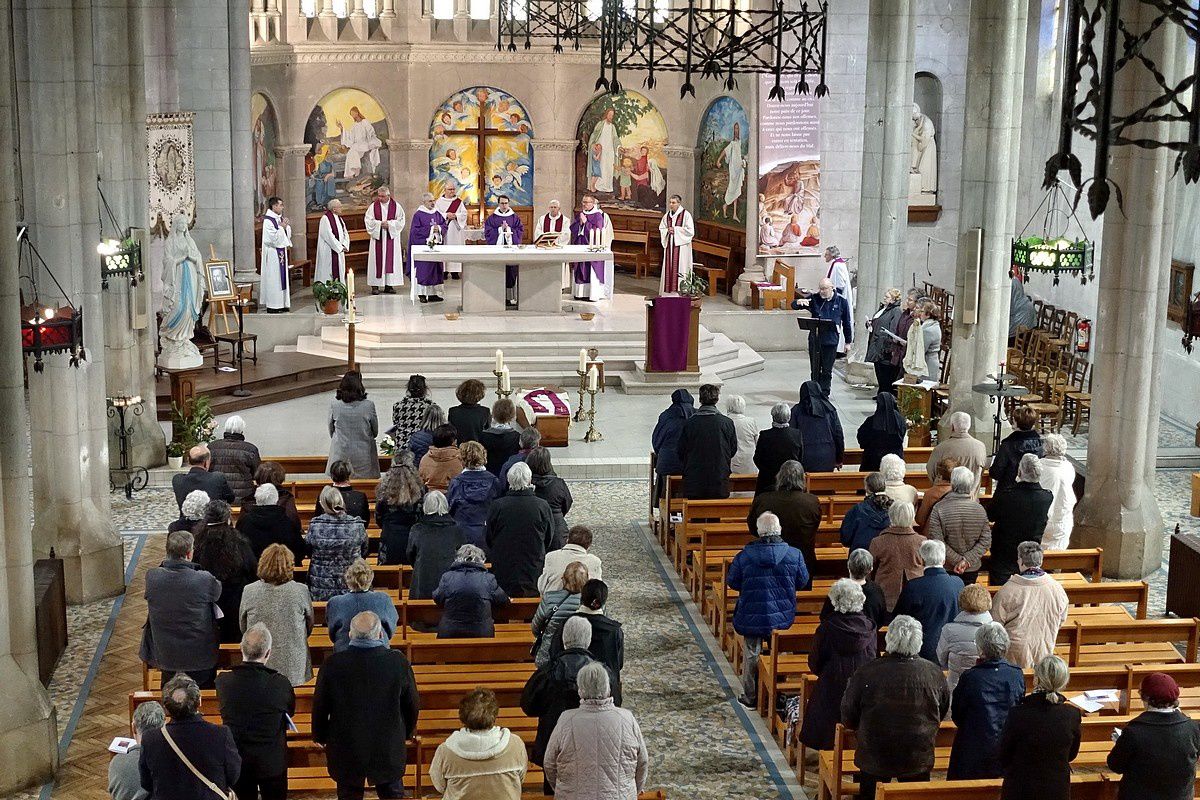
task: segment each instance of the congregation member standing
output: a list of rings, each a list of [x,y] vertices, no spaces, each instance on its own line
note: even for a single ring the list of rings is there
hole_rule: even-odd
[[[370,565],[363,558],[356,558],[343,574],[347,592],[329,599],[326,610],[326,624],[328,636],[337,652],[349,647],[349,633],[352,620],[363,611],[371,611],[379,618],[384,637],[389,643],[399,623],[398,611],[392,597],[385,591],[372,591],[374,574]]]
[[[188,463],[190,468],[188,472],[172,476],[172,486],[177,504],[181,511],[183,502],[192,491],[204,491],[210,499],[218,499],[232,504],[236,498],[227,480],[223,474],[211,471],[211,453],[205,445],[197,445],[188,450]]]
[[[164,562],[146,572],[144,596],[147,606],[147,621],[143,628],[140,657],[148,666],[162,670],[164,683],[177,673],[186,672],[203,688],[211,688],[215,679],[219,634],[214,608],[223,590],[220,581],[193,562],[193,534],[187,531],[177,531],[167,535]]]
[[[487,452],[479,442],[468,440],[459,447],[464,470],[451,480],[447,492],[451,513],[469,543],[482,547],[486,544],[486,522],[492,502],[502,494],[501,486],[496,477],[486,469]]]
[[[885,293],[884,299],[879,308],[867,322],[868,342],[864,360],[873,365],[876,377],[877,392],[895,395],[896,391],[894,384],[902,375],[899,366],[900,360],[893,360],[894,351],[903,346],[898,340],[897,328],[902,312],[900,301],[901,294],[899,289],[889,288]]]
[[[729,480],[732,459],[737,449],[736,433],[732,421],[718,411],[719,386],[704,383],[699,390],[700,408],[683,425],[676,448],[680,460],[682,473],[681,496],[692,499],[709,499],[726,498],[730,495]]]
[[[334,462],[345,461],[350,464],[353,474],[361,478],[378,478],[380,473],[376,438],[380,432],[375,404],[368,400],[360,372],[350,369],[343,376],[330,407],[328,426],[331,442],[325,472],[329,472]]]
[[[847,571],[851,582],[860,587],[864,594],[864,604],[862,613],[872,620],[878,630],[886,624],[889,615],[886,600],[881,586],[871,579],[874,568],[874,558],[868,550],[856,549],[851,551],[847,559]],[[835,611],[828,595],[820,610],[820,619],[824,620]]]
[[[1009,711],[1020,702],[1024,694],[1025,683],[1022,669],[1004,659],[1010,640],[1003,626],[995,622],[986,622],[975,631],[974,640],[979,655],[977,663],[962,673],[952,695],[951,716],[957,728],[947,771],[947,780],[969,780],[999,778],[1003,772],[999,757],[1001,735]]]
[[[791,409],[790,426],[799,431],[802,449],[802,463],[806,472],[829,472],[841,467],[844,454],[844,439],[838,412],[818,382],[811,380],[802,384],[799,390],[797,404]]]
[[[589,551],[593,541],[592,531],[586,526],[578,525],[570,529],[564,546],[546,554],[542,575],[538,580],[538,592],[544,593],[561,588],[563,571],[570,562],[578,561],[584,566],[590,579],[602,579],[602,563],[599,557]]]
[[[230,503],[241,501],[254,490],[254,475],[261,462],[259,451],[256,446],[245,439],[245,422],[242,417],[235,415],[228,418],[224,425],[222,438],[209,443],[208,447],[211,454],[210,471],[224,475],[235,497]]]
[[[902,590],[894,608],[895,614],[907,616],[917,620],[922,626],[923,645],[920,651],[921,658],[937,663],[937,647],[943,626],[955,618],[958,611],[957,599],[965,585],[958,576],[948,574],[944,568],[946,549],[942,542],[928,539],[919,546],[919,554],[925,568],[922,576],[909,581]]]
[[[433,443],[433,431],[437,428],[448,423],[447,415],[438,403],[430,403],[426,408],[421,420],[409,436],[407,448],[412,454],[414,464],[419,466],[422,459]]]
[[[516,413],[515,405],[509,398],[502,398],[493,404],[491,412],[492,424],[479,435],[479,443],[483,445],[487,453],[486,465],[489,472],[498,477],[504,464],[521,449],[520,434],[513,425]]]
[[[882,456],[880,460],[879,473],[885,478],[885,493],[895,501],[911,503],[916,508],[918,497],[918,493],[915,487],[906,482],[907,472],[905,463],[902,457],[893,453],[889,453]]]
[[[1040,461],[1034,454],[1025,454],[1018,465],[1017,482],[997,491],[987,509],[987,516],[993,523],[990,547],[989,582],[991,586],[1002,586],[1012,574],[1018,571],[1017,548],[1024,541],[1042,541],[1050,509],[1055,499],[1053,493],[1040,486]]]
[[[404,286],[404,260],[401,236],[406,223],[404,208],[392,198],[389,186],[379,186],[374,201],[369,205],[364,215],[364,223],[369,239],[369,248],[367,266],[367,281],[373,296],[381,292],[394,295],[396,286]]]
[[[954,460],[956,465],[970,468],[975,477],[975,488],[978,488],[983,468],[987,465],[988,459],[985,444],[970,435],[971,417],[965,412],[958,411],[950,414],[947,424],[948,435],[943,439],[939,437],[939,443],[933,450],[926,464],[927,474],[932,481],[936,478],[937,465],[944,459],[949,458]]]
[[[435,789],[442,794],[443,800],[521,800],[524,778],[529,763],[524,741],[508,729],[495,725],[500,706],[492,689],[479,687],[466,694],[459,703],[458,716],[463,727],[453,732],[437,748],[429,768],[429,776]]]
[[[591,640],[587,648],[592,657],[608,668],[612,681],[612,695],[617,705],[622,704],[621,678],[624,662],[624,636],[622,624],[604,613],[609,593],[608,586],[601,579],[591,578],[585,583],[580,595],[580,603],[576,616],[586,620],[592,629]],[[552,642],[550,655],[553,659],[563,650],[561,626]]]
[[[225,796],[236,786],[242,763],[230,728],[205,721],[200,713],[201,699],[200,686],[189,675],[179,674],[164,682],[162,704],[170,720],[163,728],[148,732],[143,739],[139,768],[142,789],[154,800],[212,800],[215,793],[208,785],[212,784]]]
[[[162,705],[156,701],[140,702],[132,715],[131,721],[136,743],[123,753],[116,753],[108,764],[108,794],[112,800],[147,800],[149,794],[142,788],[139,767],[141,755],[141,744],[148,733],[162,728],[165,723],[165,712]]]
[[[484,235],[487,245],[510,246],[519,245],[524,242],[524,228],[522,220],[510,207],[510,198],[506,195],[502,194],[497,197],[497,208],[484,221]],[[510,264],[505,267],[506,306],[515,307],[517,303],[517,293],[518,265]]]
[[[444,302],[444,278],[445,268],[442,262],[418,259],[419,251],[425,251],[432,232],[435,228],[439,231],[438,238],[442,239],[446,224],[445,218],[437,211],[432,193],[425,192],[422,198],[422,204],[413,212],[408,239],[411,278],[417,299],[422,303]]]
[[[204,518],[195,529],[194,560],[199,567],[213,575],[221,583],[221,593],[216,603],[221,615],[218,625],[221,643],[236,643],[242,638],[238,619],[244,588],[256,580],[257,562],[246,538],[230,524],[231,510],[225,501],[215,500],[209,503]]]
[[[338,489],[342,496],[348,514],[363,520],[364,524],[369,526],[371,518],[369,501],[365,493],[352,487],[351,478],[355,477],[351,463],[339,459],[330,466],[329,474],[332,486]]]
[[[993,537],[987,512],[974,495],[974,476],[968,467],[958,466],[951,471],[951,492],[945,495],[932,509],[923,533],[929,538],[944,542],[949,562],[949,569],[966,583],[975,583],[983,556],[989,549]]]
[[[815,550],[817,533],[823,516],[820,502],[816,496],[806,491],[806,478],[802,467],[798,461],[787,461],[780,467],[774,482],[774,490],[762,492],[754,497],[746,521],[751,535],[757,535],[757,519],[764,513],[772,512],[780,519],[783,541],[801,551],[806,567],[811,571],[816,562]]]
[[[364,522],[346,513],[341,493],[335,488],[327,486],[320,493],[318,504],[322,512],[311,521],[306,540],[311,555],[309,569],[309,587],[314,601],[327,601],[347,590],[344,580],[344,572],[355,559],[367,556],[367,538]]]
[[[1043,436],[1044,455],[1040,461],[1040,486],[1052,493],[1053,498],[1048,514],[1047,524],[1042,537],[1042,543],[1046,550],[1061,550],[1069,548],[1073,524],[1073,512],[1076,502],[1074,487],[1077,472],[1066,456],[1066,441],[1061,435],[1052,433]]]
[[[491,638],[494,634],[493,608],[510,603],[509,598],[499,586],[495,577],[485,566],[486,556],[481,548],[471,544],[463,544],[456,553],[454,563],[444,572],[432,598],[443,611],[438,624],[438,638]]]
[[[1000,800],[1071,800],[1071,763],[1078,754],[1081,741],[1081,714],[1079,709],[1066,701],[1063,691],[1069,681],[1069,671],[1065,662],[1056,656],[1047,656],[1033,667],[1033,691],[1009,711],[1002,731],[998,755],[1003,777]]]
[[[726,415],[733,422],[737,444],[737,448],[731,463],[731,470],[733,474],[756,474],[753,458],[758,438],[758,427],[752,418],[746,415],[746,402],[744,397],[740,395],[732,395],[726,399]]]
[[[693,271],[692,242],[695,235],[695,224],[690,212],[683,207],[681,195],[673,194],[668,199],[668,209],[660,221],[659,230],[663,253],[659,290],[660,294],[678,294],[679,283]]]
[[[427,493],[423,501],[423,515],[411,529],[408,544],[408,561],[413,567],[412,580],[408,597],[415,600],[432,598],[444,572],[452,565],[457,551],[466,541],[466,537],[450,514],[446,497],[441,491],[433,490]]]
[[[571,243],[577,245],[591,245],[610,248],[614,237],[614,230],[611,218],[599,205],[596,197],[586,194],[581,199],[582,209],[571,222]],[[611,256],[607,258],[573,263],[572,295],[575,300],[598,302],[608,298],[612,282],[614,263]]]
[[[437,199],[435,207],[445,220],[444,243],[450,246],[460,246],[466,244],[466,232],[468,225],[468,210],[466,204],[457,195],[457,187],[454,182],[450,182],[443,189],[442,196]],[[457,278],[461,277],[462,267],[462,262],[446,262],[445,267],[446,272]]]
[[[418,374],[412,374],[407,381],[405,397],[393,405],[393,428],[392,433],[398,450],[408,449],[410,435],[418,429],[432,400],[429,396],[429,391],[425,376]]]
[[[1173,677],[1161,672],[1145,675],[1138,690],[1146,710],[1114,733],[1114,744],[1107,758],[1107,766],[1121,776],[1117,800],[1191,800],[1195,794],[1196,767],[1200,744],[1200,724],[1179,708],[1180,689]]]
[[[692,396],[686,389],[677,389],[672,392],[670,406],[660,413],[651,437],[652,448],[654,452],[657,495],[656,499],[661,499],[665,493],[668,476],[682,474],[682,465],[677,452],[678,441],[685,422],[695,414],[695,408]]]
[[[418,473],[427,489],[445,493],[452,479],[463,471],[463,464],[457,442],[457,433],[452,425],[444,424],[438,426],[433,433],[432,444],[420,461]]]
[[[840,348],[845,348],[852,344],[854,331],[850,305],[845,297],[835,293],[833,282],[825,278],[820,280],[817,294],[805,294],[793,303],[793,309],[809,308],[816,323],[809,331],[808,339],[811,379],[819,384],[824,393],[828,396],[831,390],[833,366]]]
[[[210,499],[207,493],[201,490],[194,490],[189,492],[180,506],[180,516],[168,526],[167,531],[169,533],[179,530],[193,530],[195,526],[203,517]]]
[[[547,502],[536,496],[532,485],[532,474],[527,464],[517,463],[509,471],[507,493],[492,503],[486,525],[487,552],[491,555],[493,572],[499,585],[509,597],[538,597],[537,581],[542,572],[546,553],[552,548],[554,536],[553,515]]]
[[[259,559],[257,573],[259,580],[247,586],[243,593],[239,614],[239,624],[245,645],[245,632],[260,624],[272,632],[268,666],[286,677],[293,687],[309,682],[313,674],[308,644],[308,637],[314,626],[314,614],[310,592],[307,586],[294,580],[293,553],[286,547],[276,543],[267,548]]]
[[[549,449],[536,445],[525,455],[525,463],[530,467],[536,496],[546,501],[551,510],[554,522],[554,538],[551,549],[558,550],[566,544],[568,535],[568,527],[566,516],[573,506],[573,498],[566,481],[555,474]]]
[[[874,413],[861,424],[857,432],[857,441],[863,452],[858,470],[865,472],[872,472],[880,469],[881,460],[887,455],[891,454],[903,459],[903,443],[906,432],[906,423],[897,406],[896,399],[891,393],[880,390],[875,399],[876,405]]]
[[[279,492],[272,483],[264,483],[256,488],[252,496],[253,504],[243,505],[235,526],[247,539],[257,559],[270,545],[279,544],[287,546],[296,558],[296,565],[300,564],[307,553],[307,547],[303,537],[303,529],[298,521],[288,516],[284,507],[279,504]]]
[[[893,503],[887,509],[888,525],[873,537],[867,549],[875,565],[875,579],[883,593],[887,611],[892,612],[906,583],[924,575],[924,566],[919,553],[920,547],[927,540],[913,529],[914,516],[911,505],[906,503]]]
[[[562,626],[580,607],[580,594],[589,577],[586,567],[580,562],[572,561],[564,568],[560,581],[560,588],[545,591],[530,623],[532,632],[535,638],[534,651],[535,663],[541,666],[547,663],[551,658],[552,645]]]
[[[841,543],[850,549],[870,549],[872,542],[890,523],[889,510],[894,503],[893,499],[886,493],[886,482],[881,473],[872,471],[864,480],[865,498],[847,510],[840,525],[839,536]]]
[[[456,388],[455,395],[460,405],[451,407],[448,412],[448,423],[455,426],[460,443],[479,442],[481,433],[488,428],[491,422],[491,415],[489,409],[479,404],[486,395],[486,389],[483,383],[476,379],[469,379],[464,381]]]
[[[1019,573],[1012,575],[996,593],[992,603],[992,617],[1005,626],[1010,636],[1009,660],[1023,668],[1030,668],[1046,656],[1053,653],[1060,627],[1066,621],[1068,610],[1068,598],[1065,591],[1056,579],[1042,570],[1043,550],[1039,542],[1028,541],[1020,544],[1017,549]]]
[[[348,230],[341,216],[342,204],[339,199],[333,199],[328,202],[319,222],[313,278],[314,282],[324,282],[333,281],[346,282],[346,256],[350,250],[351,242]]]
[[[1010,435],[1000,442],[992,461],[989,471],[993,482],[993,493],[1013,484],[1016,480],[1018,466],[1023,455],[1031,453],[1040,458],[1045,454],[1041,434],[1033,428],[1038,420],[1038,413],[1029,406],[1018,406],[1011,414],[1015,428]]]
[[[498,478],[501,485],[507,485],[507,477],[509,469],[516,463],[525,461],[526,457],[532,450],[540,445],[541,439],[541,432],[535,426],[528,426],[521,430],[518,436],[519,450],[508,457],[502,465],[498,473]]]
[[[976,664],[979,658],[979,651],[975,636],[982,626],[993,621],[990,613],[991,595],[985,587],[979,584],[969,584],[958,595],[958,612],[954,619],[943,626],[937,646],[937,661],[947,672],[948,686],[953,692],[961,675]]]
[[[261,241],[259,303],[270,313],[282,313],[290,310],[289,250],[292,246],[292,231],[290,220],[283,215],[284,203],[280,197],[272,197],[267,200],[267,210],[263,216]]]
[[[789,461],[803,462],[803,444],[799,431],[790,425],[791,408],[787,403],[779,402],[771,408],[771,427],[759,433],[753,456],[753,462],[757,471],[756,494],[771,491],[775,486],[777,473],[783,464]]]
[[[950,475],[953,469],[960,465],[950,457],[939,460],[933,485],[924,491],[916,514],[916,528],[923,530],[935,504],[952,491],[950,480]]]
[[[395,565],[407,563],[407,543],[411,528],[421,512],[420,504],[426,490],[412,462],[411,451],[398,451],[398,455],[393,456],[392,465],[378,487],[375,518],[381,530],[378,557],[379,565]]]

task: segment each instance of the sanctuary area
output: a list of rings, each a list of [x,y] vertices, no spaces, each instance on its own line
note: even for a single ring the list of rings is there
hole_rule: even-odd
[[[1182,800],[1200,795],[1200,280],[1200,8],[1177,0],[13,0],[0,4],[0,263],[0,330],[21,331],[0,357],[0,800],[360,800],[365,796],[459,800]]]

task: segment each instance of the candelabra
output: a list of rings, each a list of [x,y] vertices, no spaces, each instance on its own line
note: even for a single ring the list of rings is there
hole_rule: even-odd
[[[496,378],[497,382],[496,387],[496,394],[498,399],[505,399],[512,395],[511,385],[506,385],[506,379],[508,375],[507,368],[500,370],[493,370],[493,374]]]
[[[584,441],[590,443],[603,440],[603,434],[595,428],[596,405],[596,395],[599,390],[599,386],[589,386],[585,388],[589,396],[589,407],[586,413],[586,417],[588,421],[589,427],[584,436]]]
[[[584,396],[586,389],[586,384],[587,374],[586,370],[576,370],[579,377],[579,385],[578,389],[579,395],[579,400],[575,414],[573,416],[573,421],[577,422],[581,422],[585,419],[586,415],[584,408]]]
[[[134,431],[133,425],[126,425],[126,414],[129,409],[136,416],[142,415],[144,408],[141,396],[131,396],[119,395],[106,398],[108,417],[117,420],[116,434],[118,442],[119,463],[117,468],[110,471],[110,488],[115,491],[118,487],[113,475],[121,472],[125,477],[123,488],[126,498],[131,500],[133,492],[146,488],[149,478],[148,470],[143,466],[129,467],[129,441]]]

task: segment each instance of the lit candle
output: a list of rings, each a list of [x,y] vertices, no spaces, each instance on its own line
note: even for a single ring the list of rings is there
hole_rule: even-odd
[[[592,366],[588,371],[587,381],[588,391],[593,392],[597,391],[598,387],[598,371],[596,366]]]
[[[511,391],[510,378],[509,370],[506,365],[501,371],[501,391],[506,392]]]
[[[355,297],[354,270],[347,270],[347,287],[348,299],[352,301]]]
[[[504,367],[504,363],[502,350],[498,349],[496,350],[495,367],[495,371],[498,373],[503,371]]]
[[[581,348],[579,352],[579,361],[578,372],[582,373],[586,371],[586,349]]]

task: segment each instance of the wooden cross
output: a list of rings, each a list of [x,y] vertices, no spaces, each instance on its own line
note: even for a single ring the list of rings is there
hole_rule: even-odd
[[[490,100],[480,104],[478,122],[477,127],[460,130],[448,130],[446,134],[453,134],[470,136],[475,139],[477,151],[477,171],[479,183],[478,213],[479,225],[483,224],[486,212],[486,194],[490,181],[490,177],[487,173],[487,155],[486,151],[487,141],[493,137],[512,137],[527,135],[519,131],[509,131],[486,127],[492,104]]]

